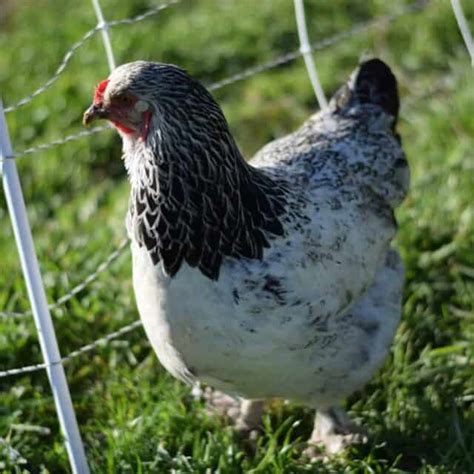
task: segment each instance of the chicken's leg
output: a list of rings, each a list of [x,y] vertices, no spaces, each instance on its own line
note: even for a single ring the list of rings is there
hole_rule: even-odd
[[[206,404],[210,413],[217,414],[230,420],[239,434],[245,437],[252,437],[252,433],[260,429],[264,405],[264,400],[256,400],[238,399],[219,391],[207,387],[205,391],[204,396],[206,400]]]
[[[339,453],[347,447],[353,444],[366,443],[367,437],[363,430],[351,421],[343,409],[335,407],[322,410],[317,410],[315,417],[314,427],[308,443],[310,445],[306,452],[309,457],[317,457],[318,453],[316,446],[322,446],[327,454],[335,454]]]
[[[235,426],[238,432],[242,435],[252,436],[252,432],[259,430],[261,426],[264,404],[264,400],[244,400],[241,401],[240,409],[240,413],[235,423]]]

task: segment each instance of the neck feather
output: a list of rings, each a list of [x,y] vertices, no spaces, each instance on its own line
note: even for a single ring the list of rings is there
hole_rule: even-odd
[[[154,263],[162,262],[165,272],[173,277],[184,262],[199,269],[207,278],[218,279],[220,267],[224,257],[255,259],[262,259],[264,247],[270,247],[269,239],[284,232],[280,219],[285,211],[285,191],[284,187],[259,170],[252,167],[244,161],[224,121],[221,116],[217,122],[223,126],[210,129],[194,128],[184,120],[177,126],[164,126],[156,123],[146,142],[124,140],[125,161],[132,187],[129,214],[129,232],[138,244],[146,247]]]

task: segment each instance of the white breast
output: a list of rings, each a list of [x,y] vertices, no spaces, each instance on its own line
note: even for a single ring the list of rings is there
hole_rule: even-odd
[[[311,211],[315,218],[290,236],[272,241],[262,261],[225,259],[218,282],[209,280],[197,270],[184,265],[172,280],[164,275],[160,265],[155,267],[145,249],[132,244],[134,285],[138,307],[147,334],[162,364],[176,377],[189,382],[196,378],[225,391],[251,398],[283,397],[313,404],[333,403],[336,396],[342,398],[366,381],[384,357],[399,318],[400,293],[403,277],[399,260],[394,257],[390,265],[383,263],[394,231],[392,223],[351,202],[339,210],[332,209],[326,199],[322,199]],[[378,267],[377,279],[371,285]]]

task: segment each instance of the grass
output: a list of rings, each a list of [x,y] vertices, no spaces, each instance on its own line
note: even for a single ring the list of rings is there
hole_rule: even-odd
[[[202,404],[191,397],[188,388],[171,378],[160,367],[141,329],[68,364],[66,372],[93,473],[219,472],[226,473],[375,472],[467,473],[474,471],[474,263],[473,86],[469,60],[447,1],[432,1],[425,10],[377,27],[316,53],[316,62],[326,93],[334,92],[365,51],[389,61],[399,79],[403,103],[400,130],[413,173],[412,191],[398,213],[400,229],[397,241],[407,268],[404,313],[389,360],[367,387],[346,402],[350,414],[371,432],[372,442],[325,463],[311,465],[300,455],[300,445],[311,431],[312,415],[306,408],[274,402],[270,407],[256,452],[249,455],[227,426],[205,414]],[[120,158],[120,140],[109,131],[17,160],[49,301],[54,301],[96,268],[123,236],[128,187]],[[298,47],[290,0],[261,1],[190,0],[140,24],[112,29],[112,40],[119,63],[141,58],[178,63],[208,83]],[[0,0],[0,90],[6,105],[14,103],[50,78],[68,47],[96,24],[88,1],[50,0],[8,2]],[[0,472],[68,473],[68,462],[44,371],[0,380]],[[292,130],[315,110],[315,100],[301,59],[216,92],[242,150],[249,157],[265,143]],[[7,117],[15,151],[81,130],[80,119],[96,83],[108,74],[99,34],[80,48],[65,72],[50,89]],[[96,281],[52,315],[63,355],[136,319],[128,252]],[[354,23],[389,13],[406,2],[352,1],[306,1],[310,35],[314,41],[348,29]],[[0,307],[7,311],[27,311],[28,303],[3,196],[0,197]],[[11,368],[42,361],[32,318],[17,320],[0,320],[0,368]],[[152,4],[147,1],[102,0],[107,19],[118,19],[141,13]],[[7,446],[17,449],[27,464],[6,459]],[[474,7],[463,1],[470,24],[474,24]]]

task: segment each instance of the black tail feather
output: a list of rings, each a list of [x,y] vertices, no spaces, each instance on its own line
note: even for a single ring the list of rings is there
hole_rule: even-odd
[[[396,78],[389,67],[379,59],[375,58],[361,63],[357,69],[352,75],[348,83],[339,90],[334,97],[336,104],[339,109],[358,104],[372,104],[381,106],[386,113],[397,119],[400,105]]]

